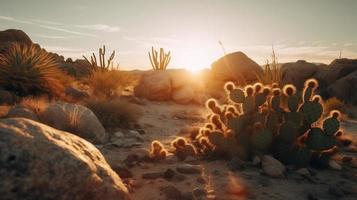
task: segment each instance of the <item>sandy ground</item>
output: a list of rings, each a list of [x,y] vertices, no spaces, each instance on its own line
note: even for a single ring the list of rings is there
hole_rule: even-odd
[[[167,160],[154,163],[146,162],[133,163],[127,158],[133,155],[141,155],[144,149],[149,149],[152,140],[161,140],[165,145],[169,145],[170,141],[177,136],[185,136],[180,130],[192,126],[198,126],[204,122],[205,110],[202,106],[188,105],[180,105],[170,102],[147,102],[142,107],[144,113],[139,122],[145,133],[142,132],[135,146],[106,145],[99,147],[113,169],[119,173],[130,190],[132,199],[139,200],[190,199],[215,199],[219,200],[244,199],[357,199],[357,169],[344,164],[341,172],[327,169],[322,170],[310,169],[310,175],[304,176],[297,173],[293,169],[289,170],[285,178],[275,179],[265,176],[259,168],[247,163],[240,169],[232,171],[228,166],[226,161],[207,161],[196,158],[190,158],[185,161],[177,161],[175,157],[171,157]],[[357,120],[342,124],[347,132],[357,134]],[[177,168],[182,166],[197,169],[191,174],[177,172]],[[123,131],[124,137],[131,134]],[[356,157],[357,153],[348,153]],[[116,137],[114,133],[113,140]]]

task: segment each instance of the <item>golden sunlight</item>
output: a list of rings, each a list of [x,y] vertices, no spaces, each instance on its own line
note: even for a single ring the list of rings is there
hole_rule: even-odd
[[[214,61],[223,55],[221,51],[217,41],[211,38],[200,37],[198,33],[196,37],[188,37],[182,39],[183,43],[177,44],[171,47],[174,56],[172,61],[173,65],[178,66],[176,67],[184,68],[194,73],[203,70],[201,69],[209,68]]]

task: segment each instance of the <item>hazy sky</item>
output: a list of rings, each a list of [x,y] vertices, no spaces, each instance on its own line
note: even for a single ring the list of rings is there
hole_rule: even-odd
[[[95,0],[0,0],[0,30],[12,28],[22,29],[36,42],[47,49],[62,54],[66,57],[78,58],[96,51],[101,45],[105,44],[108,50],[116,50],[118,63],[124,68],[149,68],[150,64],[147,54],[153,44],[156,47],[164,47],[172,51],[172,61],[170,65],[191,68],[196,67],[207,67],[216,59],[220,57],[223,53],[217,41],[222,41],[227,52],[242,51],[262,65],[270,55],[273,44],[280,61],[285,62],[300,59],[316,62],[323,62],[328,63],[339,56],[340,49],[343,57],[357,58],[357,0],[204,0]]]

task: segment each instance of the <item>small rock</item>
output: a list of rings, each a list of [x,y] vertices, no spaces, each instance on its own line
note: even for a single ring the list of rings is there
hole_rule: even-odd
[[[246,167],[244,162],[238,158],[234,158],[230,160],[227,165],[228,165],[228,168],[232,171],[242,170],[246,168],[244,167]]]
[[[147,134],[146,133],[144,129],[143,129],[137,129],[138,133],[141,135]]]
[[[262,187],[266,187],[269,186],[271,182],[269,178],[265,177],[260,177],[258,181],[259,185],[264,186]]]
[[[159,188],[160,192],[162,192],[162,194],[164,194],[167,200],[178,200],[183,199],[182,196],[182,192],[175,187],[171,185],[169,186],[164,186]]]
[[[284,174],[286,170],[286,167],[279,161],[271,156],[267,155],[264,155],[262,159],[262,169],[265,174],[273,178],[280,178],[284,177]]]
[[[169,168],[170,169],[168,169],[164,172],[163,177],[164,178],[167,180],[171,180],[175,175],[177,173],[173,170]]]
[[[295,171],[295,172],[303,176],[310,176],[311,175],[309,170],[306,168],[301,168]]]
[[[254,156],[253,161],[252,159],[252,164],[255,166],[259,166],[261,163],[261,158],[258,156]]]
[[[150,173],[146,173],[142,174],[142,178],[147,179],[155,179],[163,177],[163,173],[159,172],[148,172]]]
[[[330,186],[328,190],[330,194],[331,194],[337,197],[342,197],[344,196],[344,192],[337,186]]]
[[[192,193],[193,193],[194,197],[197,198],[201,198],[205,196],[206,196],[207,192],[206,189],[200,188],[195,188]]]
[[[335,170],[339,171],[343,169],[342,168],[341,165],[336,162],[337,161],[331,160],[330,160],[328,164],[329,168]]]
[[[179,173],[186,174],[197,174],[201,173],[201,167],[196,165],[184,164],[181,165],[176,168],[176,169]]]

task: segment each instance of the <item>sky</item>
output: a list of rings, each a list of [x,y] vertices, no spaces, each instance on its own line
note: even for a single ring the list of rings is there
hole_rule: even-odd
[[[270,58],[273,45],[276,52],[279,62],[293,62],[301,59],[313,62],[329,63],[334,59],[338,58],[341,51],[342,57],[357,58],[357,0],[149,0],[10,0],[0,0],[0,31],[11,28],[24,30],[33,41],[50,51],[75,59],[84,56],[90,56],[92,52],[97,52],[99,47],[106,45],[107,51],[116,50],[116,61],[122,69],[151,69],[148,53],[152,45],[156,48],[162,47],[171,51],[172,57],[169,67],[181,67],[189,69],[198,69],[210,66],[212,62],[216,60],[224,54],[219,42],[221,41],[227,53],[238,51],[242,51],[259,64],[263,64]]]

